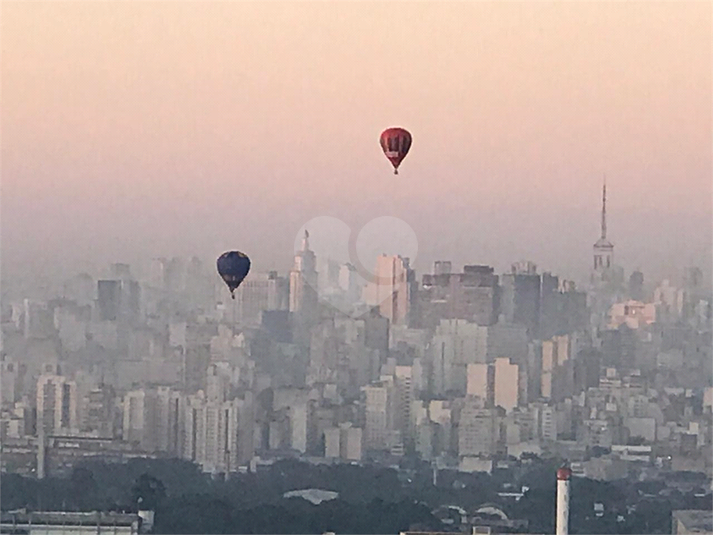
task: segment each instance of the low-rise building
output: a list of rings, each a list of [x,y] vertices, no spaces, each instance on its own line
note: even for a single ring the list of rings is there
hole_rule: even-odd
[[[35,512],[18,511],[14,512],[3,512],[0,517],[0,533],[21,533],[29,535],[78,535],[104,532],[116,535],[136,535],[141,532],[142,518],[137,514],[130,514],[107,512]]]
[[[672,512],[672,534],[676,535],[680,535],[698,533],[713,533],[713,511],[709,510],[677,510]]]

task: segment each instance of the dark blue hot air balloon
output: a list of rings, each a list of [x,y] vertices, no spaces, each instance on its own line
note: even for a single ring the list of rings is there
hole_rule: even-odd
[[[237,251],[229,251],[221,255],[217,260],[217,269],[220,276],[225,282],[230,290],[232,299],[235,299],[234,292],[240,285],[249,272],[251,264],[250,259],[244,253]]]

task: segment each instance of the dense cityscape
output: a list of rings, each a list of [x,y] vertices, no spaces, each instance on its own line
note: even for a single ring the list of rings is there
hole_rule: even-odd
[[[713,3],[688,0],[669,2],[401,1],[138,1],[0,0],[0,535],[298,534],[305,535],[476,535],[713,534]]]
[[[648,281],[640,270],[626,275],[615,262],[614,246],[606,234],[606,186],[602,198],[601,235],[593,247],[590,282],[585,289],[527,262],[514,263],[510,272],[498,274],[488,265],[466,265],[456,270],[449,260],[436,261],[431,272],[418,277],[406,257],[381,255],[366,286],[353,265],[315,256],[306,231],[289,274],[250,272],[233,299],[211,267],[196,259],[154,259],[150,278],[136,281],[128,264],[114,263],[100,278],[83,272],[64,283],[62,294],[47,300],[2,300],[2,439],[3,508],[39,508],[40,490],[23,496],[16,481],[53,479],[75,483],[77,478],[109,478],[101,487],[117,484],[108,474],[110,465],[145,466],[122,491],[153,482],[166,493],[159,473],[189,470],[183,480],[199,486],[249,483],[255,494],[272,493],[267,501],[299,498],[317,505],[358,493],[373,499],[402,500],[429,505],[392,525],[401,530],[421,524],[446,532],[487,526],[494,532],[548,532],[554,519],[551,490],[538,498],[537,487],[553,488],[555,468],[565,463],[576,480],[612,487],[602,493],[574,483],[573,492],[590,493],[572,522],[572,532],[670,532],[673,510],[710,508],[712,467],[711,290],[696,266],[671,275],[681,282]],[[328,524],[274,526],[244,519],[221,532],[311,532]],[[92,508],[138,510],[151,489],[126,500],[93,504]],[[364,470],[358,490],[346,488],[338,470]],[[174,514],[162,518],[156,502],[158,532],[180,532]],[[255,478],[281,477],[280,492],[263,490]],[[646,507],[663,515],[638,526]],[[370,533],[379,527],[344,525]],[[611,501],[624,488],[628,497]]]

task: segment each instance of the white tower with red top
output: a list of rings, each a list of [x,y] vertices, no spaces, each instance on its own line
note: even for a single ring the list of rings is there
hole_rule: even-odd
[[[569,513],[570,485],[571,471],[568,467],[563,467],[558,469],[557,474],[557,493],[556,516],[556,535],[568,535]]]

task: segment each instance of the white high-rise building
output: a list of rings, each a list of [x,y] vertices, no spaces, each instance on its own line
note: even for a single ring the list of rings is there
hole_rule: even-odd
[[[363,436],[362,429],[357,427],[353,427],[349,424],[344,424],[340,429],[340,454],[342,459],[348,461],[361,461],[363,454],[362,450]]]
[[[316,258],[315,254],[309,247],[309,232],[305,231],[301,250],[295,255],[293,268],[290,273],[289,296],[289,309],[291,312],[308,314],[316,313],[318,293],[318,274],[316,270]]]
[[[355,267],[351,263],[347,263],[340,266],[339,275],[339,286],[345,296],[347,303],[353,303],[359,301],[361,287],[359,283],[359,278]]]
[[[460,413],[460,421],[458,431],[458,456],[472,456],[489,457],[495,455],[504,441],[501,435],[501,424],[500,411],[484,407],[482,401],[477,398],[466,398],[465,403]]]
[[[4,357],[0,362],[0,402],[4,405],[6,404],[11,406],[15,404],[19,399],[21,391],[22,378],[18,363],[8,357]],[[2,351],[0,347],[0,352]]]
[[[362,429],[357,427],[352,427],[351,423],[343,424],[338,427],[331,427],[324,430],[325,448],[325,458],[340,459],[346,461],[358,461],[362,459]]]
[[[532,405],[537,426],[538,434],[539,438],[546,441],[557,441],[557,415],[554,407],[540,403],[537,403]]]
[[[138,444],[144,452],[163,452],[180,455],[184,442],[185,404],[179,392],[167,386],[159,386],[154,388],[145,388],[127,392],[123,400],[123,437],[125,441]]]
[[[123,401],[123,439],[127,442],[138,444],[144,452],[156,452],[157,444],[157,400],[156,391],[149,389],[140,389],[125,393]]]
[[[546,340],[542,342],[541,349],[542,354],[541,377],[541,384],[540,388],[541,396],[546,399],[550,399],[552,396],[552,389],[553,375],[555,368],[557,365],[557,344],[552,340]]]
[[[113,438],[115,430],[115,424],[114,417],[116,408],[114,391],[112,387],[108,385],[103,384],[90,388],[84,395],[82,400],[81,415],[81,431],[93,433],[100,437],[107,438]]]
[[[393,429],[395,398],[394,386],[392,377],[384,377],[382,381],[379,383],[363,387],[366,397],[366,428],[365,447],[369,450],[386,450],[389,444],[390,431]]]
[[[431,443],[429,448],[432,455],[438,456],[443,453],[452,453],[451,442],[453,435],[453,408],[450,401],[440,400],[433,400],[428,403],[428,417],[431,423],[431,430],[428,438]]]
[[[413,386],[413,366],[395,366],[394,380],[396,399],[396,408],[394,425],[395,429],[400,431],[403,438],[407,443],[411,443],[413,436],[413,425],[411,411],[412,405],[415,398]]]
[[[156,450],[169,453],[177,456],[180,455],[181,449],[183,442],[183,427],[184,421],[183,406],[180,393],[167,386],[158,386],[156,393]]]
[[[577,338],[572,335],[561,335],[541,342],[541,355],[540,394],[542,398],[558,401],[573,394],[574,386],[572,355],[577,354]]]
[[[221,468],[228,460],[224,457],[227,453],[225,446],[227,429],[226,428],[227,421],[224,418],[224,407],[222,402],[206,400],[203,404],[202,409],[202,413],[203,419],[199,445],[198,449],[199,455],[196,460],[202,467],[205,472],[214,473],[222,472]]]
[[[477,396],[486,403],[491,399],[491,394],[492,386],[490,383],[491,368],[488,364],[482,363],[467,364],[467,379],[466,396]]]
[[[380,314],[389,319],[393,325],[402,325],[408,323],[411,301],[411,282],[413,278],[413,272],[409,265],[409,259],[398,256],[381,255],[377,258],[375,272],[375,280],[365,287],[365,300],[367,304],[379,307]]]
[[[206,397],[209,401],[213,401],[221,403],[226,400],[230,384],[230,377],[226,375],[224,369],[218,367],[216,364],[208,366],[206,378]]]
[[[442,395],[449,391],[457,391],[464,394],[467,389],[467,365],[479,363],[483,364],[487,362],[488,346],[488,327],[479,325],[462,320],[442,320],[436,330],[431,343],[431,377],[432,393]]]
[[[76,383],[63,376],[51,374],[44,374],[39,377],[37,384],[37,427],[38,433],[51,434],[69,434],[76,433],[79,427],[78,410],[78,396]]]
[[[188,397],[185,415],[185,427],[183,457],[201,465],[203,471],[211,473],[227,473],[236,471],[240,466],[244,466],[252,459],[254,452],[254,420],[252,396],[247,393],[245,398],[221,402],[207,400],[201,390],[197,395]]]
[[[340,429],[337,427],[333,427],[324,430],[325,452],[325,457],[330,458],[337,459],[341,457],[340,436]]]
[[[286,388],[284,389],[277,389],[274,391],[273,408],[274,412],[284,411],[287,417],[286,440],[285,446],[303,453],[307,451],[309,440],[311,426],[313,422],[313,410],[316,393],[308,389]]]
[[[310,408],[308,400],[304,400],[291,406],[289,410],[290,432],[290,442],[291,448],[302,453],[306,453],[308,440],[308,432],[310,420]]]
[[[563,365],[566,361],[570,360],[571,356],[577,352],[576,345],[576,339],[571,335],[560,335],[553,338],[557,345],[557,365]]]
[[[263,311],[272,310],[285,310],[288,304],[287,300],[288,290],[285,279],[278,276],[276,272],[267,273],[250,273],[235,293],[236,320],[244,325],[256,326],[260,324]]]
[[[496,358],[494,366],[494,404],[510,412],[519,405],[520,383],[520,373],[519,366],[511,363],[510,358]]]

